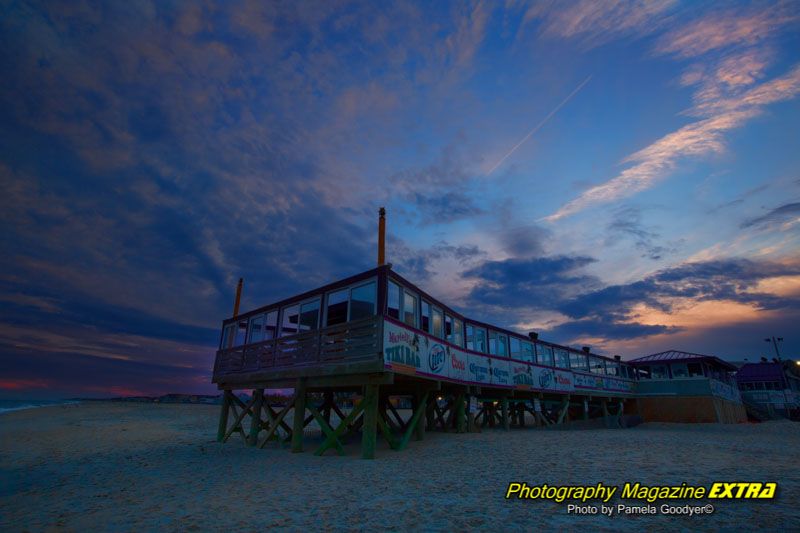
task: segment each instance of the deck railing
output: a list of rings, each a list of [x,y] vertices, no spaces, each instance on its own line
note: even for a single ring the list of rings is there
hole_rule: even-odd
[[[230,348],[222,349],[217,352],[214,369],[214,383],[225,375],[250,373],[267,370],[295,369],[301,367],[311,367],[342,363],[372,362],[380,357],[381,327],[382,321],[380,316],[372,316],[368,318],[298,334]]]

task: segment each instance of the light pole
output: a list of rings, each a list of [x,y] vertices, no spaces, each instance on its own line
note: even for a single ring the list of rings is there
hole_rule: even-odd
[[[772,343],[778,360],[779,362],[781,359],[778,346],[778,342],[783,342],[783,338],[781,337],[777,337],[773,336],[770,338],[764,338],[765,342]]]

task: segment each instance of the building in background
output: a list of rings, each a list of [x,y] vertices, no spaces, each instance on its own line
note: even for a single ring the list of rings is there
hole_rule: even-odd
[[[749,404],[754,404],[764,410],[772,417],[778,416],[796,419],[800,419],[800,366],[797,361],[763,361],[758,363],[749,363],[742,366],[736,374],[736,380],[743,400]]]

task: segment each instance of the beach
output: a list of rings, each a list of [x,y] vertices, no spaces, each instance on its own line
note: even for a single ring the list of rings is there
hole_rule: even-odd
[[[800,494],[796,452],[800,444],[800,424],[785,422],[757,424],[644,424],[630,429],[551,431],[531,428],[464,434],[427,433],[424,442],[413,442],[402,452],[392,451],[380,440],[376,460],[360,460],[357,441],[346,447],[347,455],[313,456],[316,442],[306,442],[304,453],[294,454],[272,442],[264,449],[248,448],[236,434],[225,445],[215,442],[219,406],[97,402],[37,408],[0,415],[0,531],[84,530],[117,531],[191,531],[232,529],[349,530],[368,528],[379,530],[531,530],[539,528],[625,530],[642,529],[800,529],[800,519],[795,504]],[[777,481],[779,488],[775,500],[717,500],[712,515],[696,516],[569,515],[566,503],[535,500],[505,500],[505,490],[511,481],[553,485],[641,483],[647,485],[711,484],[716,481]]]

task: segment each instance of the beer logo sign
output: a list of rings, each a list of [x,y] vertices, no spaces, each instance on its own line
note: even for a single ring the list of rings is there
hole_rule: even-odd
[[[435,373],[439,373],[444,367],[446,357],[446,353],[444,347],[440,344],[434,344],[429,351],[429,368],[431,372]]]

